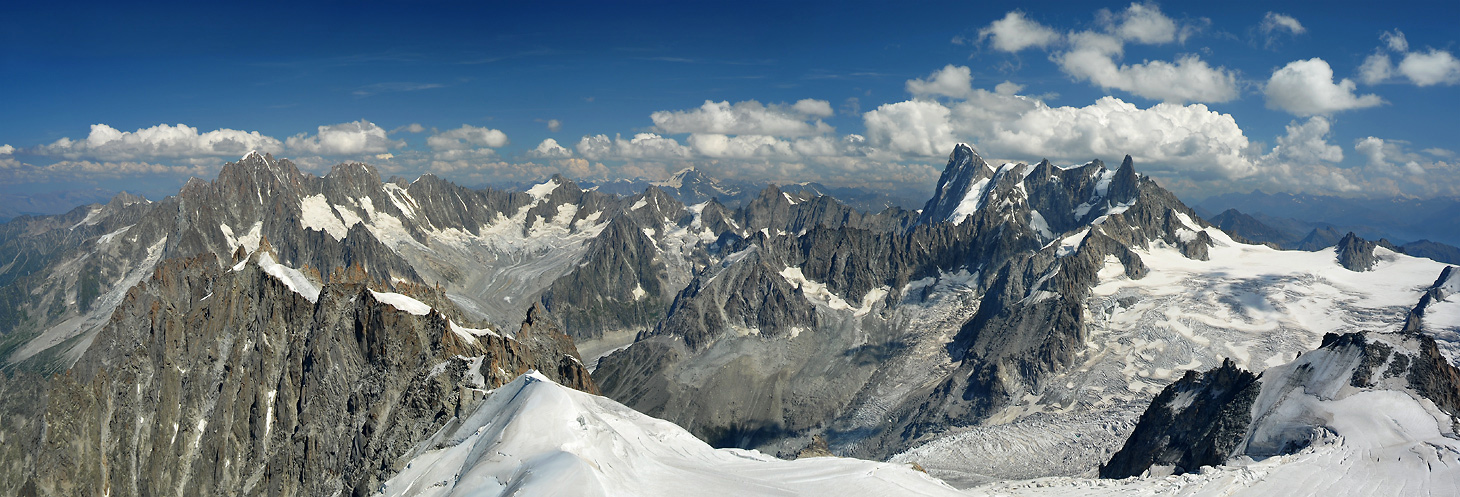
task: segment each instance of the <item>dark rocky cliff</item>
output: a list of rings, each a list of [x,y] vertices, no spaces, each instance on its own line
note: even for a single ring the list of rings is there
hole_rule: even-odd
[[[415,448],[495,387],[532,368],[567,386],[591,392],[597,391],[568,337],[536,307],[513,338],[482,323],[466,323],[455,310],[417,315],[380,300],[375,292],[400,291],[440,306],[449,300],[425,287],[371,289],[362,270],[345,271],[321,288],[316,303],[251,262],[232,270],[219,264],[212,254],[163,262],[143,283],[133,288],[87,352],[69,372],[47,379],[23,373],[7,378],[0,390],[29,402],[4,402],[4,439],[19,450],[0,451],[0,487],[13,489],[5,494],[76,495],[144,495],[213,493],[235,495],[368,495],[403,464]]]
[[[1333,416],[1385,416],[1381,413],[1349,414],[1309,406],[1371,390],[1396,391],[1424,401],[1436,408],[1437,422],[1450,425],[1450,432],[1460,425],[1460,372],[1441,355],[1434,340],[1427,335],[1403,332],[1395,333],[1358,332],[1326,335],[1321,346],[1286,365],[1270,368],[1257,377],[1228,363],[1204,373],[1188,372],[1181,380],[1168,386],[1150,405],[1125,444],[1099,471],[1103,478],[1122,478],[1139,475],[1159,465],[1178,473],[1198,471],[1201,466],[1220,465],[1237,456],[1260,458],[1291,454],[1316,443],[1334,441]],[[1272,404],[1260,404],[1265,397]]]

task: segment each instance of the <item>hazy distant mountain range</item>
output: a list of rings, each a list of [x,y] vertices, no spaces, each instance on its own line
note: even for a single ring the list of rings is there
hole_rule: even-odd
[[[1269,244],[1279,248],[1294,250],[1315,251],[1335,246],[1345,235],[1338,227],[1325,223],[1306,223],[1287,218],[1281,218],[1261,214],[1249,215],[1235,209],[1228,209],[1208,219],[1216,226],[1233,235],[1253,242]],[[1389,241],[1382,232],[1377,234],[1379,243],[1390,249],[1414,256],[1428,258],[1441,262],[1460,264],[1460,248],[1448,244],[1426,240],[1421,240],[1400,244]],[[1374,237],[1375,233],[1371,229],[1367,236]]]
[[[1460,246],[1460,198],[1405,199],[1401,198],[1356,198],[1303,194],[1276,193],[1270,194],[1257,190],[1247,194],[1231,193],[1211,197],[1195,205],[1198,212],[1209,218],[1234,208],[1282,231],[1306,233],[1316,228],[1330,227],[1339,232],[1351,231],[1370,239],[1386,238],[1397,243],[1425,240]]]
[[[64,213],[80,205],[105,202],[118,192],[97,188],[88,190],[69,190],[38,194],[0,193],[0,224],[21,215],[48,215]]]

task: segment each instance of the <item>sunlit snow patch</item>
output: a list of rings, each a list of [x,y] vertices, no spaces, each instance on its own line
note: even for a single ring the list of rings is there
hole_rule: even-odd
[[[830,457],[785,461],[758,452],[736,449],[714,449],[674,424],[644,415],[606,398],[567,389],[536,372],[530,372],[496,390],[476,408],[425,443],[404,470],[381,486],[382,496],[513,495],[622,495],[682,497],[689,495],[830,495],[841,497],[897,495],[955,496],[961,494],[943,483],[903,465]]]
[[[390,305],[399,310],[420,316],[428,314],[432,311],[430,306],[411,297],[398,293],[382,292],[378,292],[371,290],[372,295],[379,301]]]
[[[259,263],[260,268],[283,283],[291,290],[305,297],[311,302],[317,302],[320,294],[320,288],[300,271],[276,262],[270,254],[266,252],[259,255]]]

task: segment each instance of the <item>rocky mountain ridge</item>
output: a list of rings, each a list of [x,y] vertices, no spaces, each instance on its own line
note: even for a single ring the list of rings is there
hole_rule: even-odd
[[[712,199],[687,206],[659,186],[625,197],[585,189],[560,176],[517,192],[465,189],[432,176],[384,182],[368,164],[342,164],[320,179],[272,157],[253,154],[227,166],[215,182],[193,181],[177,196],[153,203],[120,197],[108,206],[8,226],[0,246],[16,262],[1,268],[0,297],[17,296],[23,325],[4,330],[0,351],[39,350],[11,365],[17,377],[48,368],[94,379],[51,388],[45,380],[8,383],[19,399],[60,393],[88,406],[138,404],[107,377],[120,368],[167,369],[116,351],[163,349],[190,360],[178,385],[232,392],[233,381],[213,382],[224,345],[200,347],[163,332],[119,338],[107,326],[119,315],[132,331],[154,329],[129,299],[134,287],[159,293],[154,274],[208,275],[205,265],[225,276],[167,276],[217,283],[253,270],[284,289],[267,297],[295,295],[296,309],[260,304],[262,314],[295,316],[283,328],[335,344],[319,357],[345,365],[347,384],[375,394],[326,395],[388,406],[407,402],[400,435],[362,434],[349,456],[323,455],[323,476],[288,473],[289,483],[263,493],[358,492],[393,473],[424,429],[454,430],[451,420],[486,386],[530,367],[680,425],[715,446],[756,448],[789,457],[814,444],[834,454],[919,463],[935,475],[963,483],[1081,473],[1110,460],[1153,398],[1184,372],[1224,364],[1254,370],[1284,363],[1317,345],[1325,333],[1403,319],[1439,267],[1356,239],[1326,253],[1288,253],[1234,239],[1209,225],[1151,179],[1137,174],[1130,156],[1112,170],[1099,160],[1077,166],[988,164],[969,146],[954,149],[936,194],[921,213],[894,208],[867,213],[809,189],[766,186],[733,208]],[[214,296],[191,290],[149,300],[174,323],[218,315]],[[28,434],[64,429],[64,418],[24,403],[1,404]],[[369,410],[309,429],[337,445],[350,430],[381,427]],[[200,479],[195,470],[163,468],[158,478],[119,481],[138,488],[182,488]],[[77,438],[141,454],[93,420],[80,420]],[[82,448],[71,452],[89,483],[116,463]],[[261,318],[229,319],[200,339],[252,333]],[[376,337],[341,323],[395,310]],[[297,390],[334,370],[300,368],[280,377]],[[222,423],[194,401],[179,426]],[[21,476],[36,464],[19,451],[0,464]],[[219,459],[238,465],[237,445],[207,443]],[[62,478],[48,472],[35,488],[60,489]],[[246,481],[253,475],[217,473],[207,482]],[[411,378],[379,381],[381,356],[392,373]],[[446,392],[410,399],[392,397],[397,391]],[[272,455],[282,468],[310,458]],[[1426,308],[1423,324],[1446,314]],[[425,384],[411,383],[429,361]]]
[[[1140,256],[1128,248],[1156,243],[1177,248],[1192,259],[1203,259],[1212,241],[1201,231],[1206,225],[1168,193],[1136,174],[1129,158],[1114,172],[1097,161],[1081,167],[1061,168],[1049,164],[989,166],[966,145],[953,152],[938,191],[914,225],[905,228],[820,225],[798,235],[763,232],[738,240],[718,266],[701,273],[675,300],[664,320],[626,349],[604,358],[595,374],[607,395],[650,414],[679,422],[698,435],[717,444],[767,448],[794,453],[796,441],[822,432],[840,453],[877,458],[887,457],[921,438],[982,419],[1071,362],[1085,341],[1084,299],[1108,257],[1120,262],[1127,277],[1139,278],[1145,274]],[[976,299],[942,344],[943,363],[914,390],[907,390],[873,422],[859,414],[862,402],[885,401],[870,394],[880,389],[885,367],[912,358],[911,338],[896,309],[925,298],[929,281],[961,271]],[[768,211],[776,196],[764,193],[748,205]],[[794,205],[789,197],[780,206]]]
[[[23,372],[0,383],[6,396],[19,395],[29,402],[6,404],[5,427],[6,448],[0,456],[2,486],[24,494],[69,495],[149,495],[185,493],[202,488],[235,495],[279,495],[368,494],[405,464],[415,447],[479,403],[488,391],[534,369],[565,385],[590,392],[597,391],[571,341],[538,305],[514,334],[469,321],[434,287],[377,280],[359,266],[338,272],[326,283],[317,272],[280,265],[267,239],[257,251],[235,264],[222,267],[211,253],[161,262],[146,280],[132,289],[79,361],[64,374],[47,380]]]

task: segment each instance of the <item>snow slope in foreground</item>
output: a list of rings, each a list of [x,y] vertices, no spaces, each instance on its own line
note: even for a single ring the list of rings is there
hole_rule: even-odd
[[[1364,337],[1376,347],[1395,354],[1369,355],[1359,346],[1326,346],[1286,364],[1267,369],[1258,380],[1262,387],[1250,409],[1251,423],[1238,451],[1258,457],[1238,456],[1219,467],[1203,467],[1199,473],[1109,480],[1058,478],[989,484],[970,491],[975,495],[1028,495],[1093,496],[1118,495],[1257,496],[1271,495],[1336,497],[1378,495],[1454,495],[1460,492],[1460,442],[1455,419],[1436,406],[1435,402],[1413,391],[1409,369],[1422,352],[1418,341],[1399,334],[1368,333]],[[1260,455],[1284,452],[1283,448],[1305,440],[1313,443],[1297,453],[1267,457]],[[1370,386],[1355,387],[1355,372],[1361,367],[1368,368]],[[1181,406],[1159,405],[1152,409],[1185,409]],[[1365,361],[1380,357],[1386,362],[1369,365]]]
[[[637,412],[611,400],[562,387],[534,371],[494,391],[474,411],[427,442],[406,468],[384,485],[384,496],[512,495],[630,495],[641,496],[732,495],[831,495],[839,497],[900,495],[963,495],[940,481],[902,465],[832,457],[785,461],[753,451],[712,448],[676,425]]]

